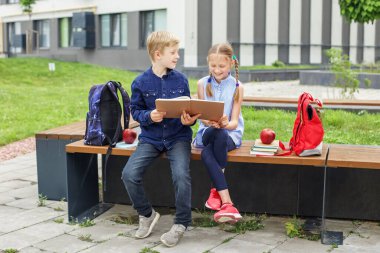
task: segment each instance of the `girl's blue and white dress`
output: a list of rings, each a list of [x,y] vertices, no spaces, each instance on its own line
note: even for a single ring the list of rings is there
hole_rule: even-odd
[[[207,83],[209,76],[204,77],[200,80],[203,84],[204,90],[204,96],[205,100],[216,101],[224,101],[224,114],[227,115],[229,120],[231,120],[231,116],[234,99],[234,94],[236,86],[236,79],[230,74],[227,78],[221,81],[221,83],[217,83],[213,76],[211,79],[211,85],[213,96],[209,98],[206,93],[206,89]],[[240,147],[242,143],[242,138],[244,130],[244,122],[241,111],[240,111],[237,128],[234,130],[226,130],[228,134],[232,139],[236,146],[236,147]],[[203,147],[202,137],[204,132],[208,127],[206,126],[199,120],[199,128],[195,138],[195,143],[196,147]]]

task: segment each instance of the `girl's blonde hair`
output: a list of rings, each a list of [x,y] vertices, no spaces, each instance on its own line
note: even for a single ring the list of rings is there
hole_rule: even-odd
[[[236,86],[234,94],[234,100],[238,102],[239,96],[239,80],[238,82],[239,74],[239,63],[235,55],[234,55],[232,46],[228,43],[220,43],[212,46],[209,50],[207,60],[211,54],[219,54],[224,55],[230,59],[234,64],[235,70],[235,74]],[[210,74],[206,88],[206,92],[207,96],[212,97],[213,95],[211,87],[211,82],[212,74],[210,71]]]
[[[169,47],[178,45],[180,42],[179,38],[177,37],[173,34],[169,32],[165,31],[155,31],[150,34],[147,39],[147,50],[151,60],[154,61],[154,54],[157,50],[162,53],[165,47]]]

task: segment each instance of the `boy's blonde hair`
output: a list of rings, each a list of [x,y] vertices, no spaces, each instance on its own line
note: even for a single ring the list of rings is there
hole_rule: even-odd
[[[147,50],[150,57],[153,62],[154,60],[154,54],[157,50],[162,53],[165,47],[169,47],[178,45],[180,42],[179,38],[173,34],[169,32],[165,31],[155,31],[150,34],[147,39]]]
[[[238,101],[239,97],[239,79],[238,81],[239,75],[239,63],[235,55],[234,54],[232,46],[228,43],[220,43],[214,45],[209,49],[208,54],[207,61],[211,54],[217,54],[224,55],[234,64],[235,70],[235,76],[236,86],[234,94],[234,101]],[[213,95],[211,87],[211,79],[212,75],[210,72],[210,75],[208,79],[208,83],[206,87],[206,92],[207,96],[212,97]]]

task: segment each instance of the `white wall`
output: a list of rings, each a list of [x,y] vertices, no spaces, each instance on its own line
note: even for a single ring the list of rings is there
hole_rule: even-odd
[[[266,3],[266,29],[265,27],[266,32],[265,36],[266,42],[268,44],[277,44],[278,42],[278,36],[279,8],[279,0],[267,0]],[[278,46],[276,45],[266,45],[265,52],[265,64],[267,65],[271,65],[274,61],[278,60]]]
[[[4,53],[5,49],[4,51],[3,38],[3,24],[1,18],[0,19],[0,55]]]
[[[289,63],[298,64],[301,62],[301,45],[300,47],[301,41],[301,20],[302,4],[302,0],[290,0],[290,5],[289,26],[289,44],[294,44],[294,46],[290,46],[289,49]]]
[[[212,44],[221,43],[223,43],[227,41],[227,0],[212,0]]]
[[[375,39],[376,29],[375,31],[376,22],[372,23],[374,24],[365,24],[364,27],[364,42],[363,59],[363,63],[373,63],[375,60],[375,47],[374,49],[375,43]]]
[[[332,21],[331,28],[331,43],[334,47],[339,48],[342,46],[342,17],[343,16],[339,15],[340,11],[339,0],[332,0],[332,16],[331,23]]]
[[[357,47],[356,49],[357,43],[357,39],[358,27],[357,23],[351,23],[350,28],[350,50],[349,59],[353,64],[357,63]]]
[[[241,0],[240,5],[240,37],[241,43],[254,43],[254,29],[253,31],[254,23],[254,1],[250,0]],[[241,66],[249,66],[253,65],[253,61],[254,49],[253,45],[240,45],[240,57],[239,61]]]
[[[312,46],[310,46],[310,63],[319,64],[322,62],[322,50],[321,46],[322,42],[322,7],[323,1],[321,0],[311,0],[311,5],[310,32],[310,44],[312,44]]]
[[[186,29],[185,39],[184,44],[185,42],[186,48],[184,58],[184,67],[196,67],[198,59],[197,54],[198,49],[197,40],[198,28],[197,30],[198,24],[198,19],[196,18],[198,14],[197,9],[198,11],[198,0],[187,0],[185,4],[185,10],[186,8],[185,17],[186,22],[185,25],[185,31]]]

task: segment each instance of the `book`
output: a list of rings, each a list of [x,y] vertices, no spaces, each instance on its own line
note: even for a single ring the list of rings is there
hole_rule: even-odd
[[[276,148],[276,150],[279,146],[279,140],[275,140],[271,143],[270,144],[266,144],[262,143],[263,142],[259,139],[256,139],[254,145],[252,146],[256,147],[265,148],[270,148],[268,149]]]
[[[264,152],[256,151],[251,150],[250,153],[252,155],[268,156],[272,156],[276,154],[276,152],[266,152],[268,151]]]
[[[118,142],[115,147],[117,148],[121,148],[130,149],[137,147],[138,143],[138,139],[136,137],[136,139],[132,144],[128,144],[123,141]]]
[[[263,144],[260,139],[256,139],[254,145],[253,144],[250,150],[250,154],[255,155],[272,155],[276,154],[279,148],[279,140],[276,140],[274,141],[270,144]]]
[[[155,104],[156,102],[156,109],[161,112],[166,112],[165,118],[180,118],[182,114],[182,111],[186,111],[188,113],[193,116],[197,114],[201,114],[200,119],[210,120],[217,121],[223,116],[224,108],[224,101],[210,101],[198,99],[192,99],[186,96],[179,97],[170,99],[156,99]]]

